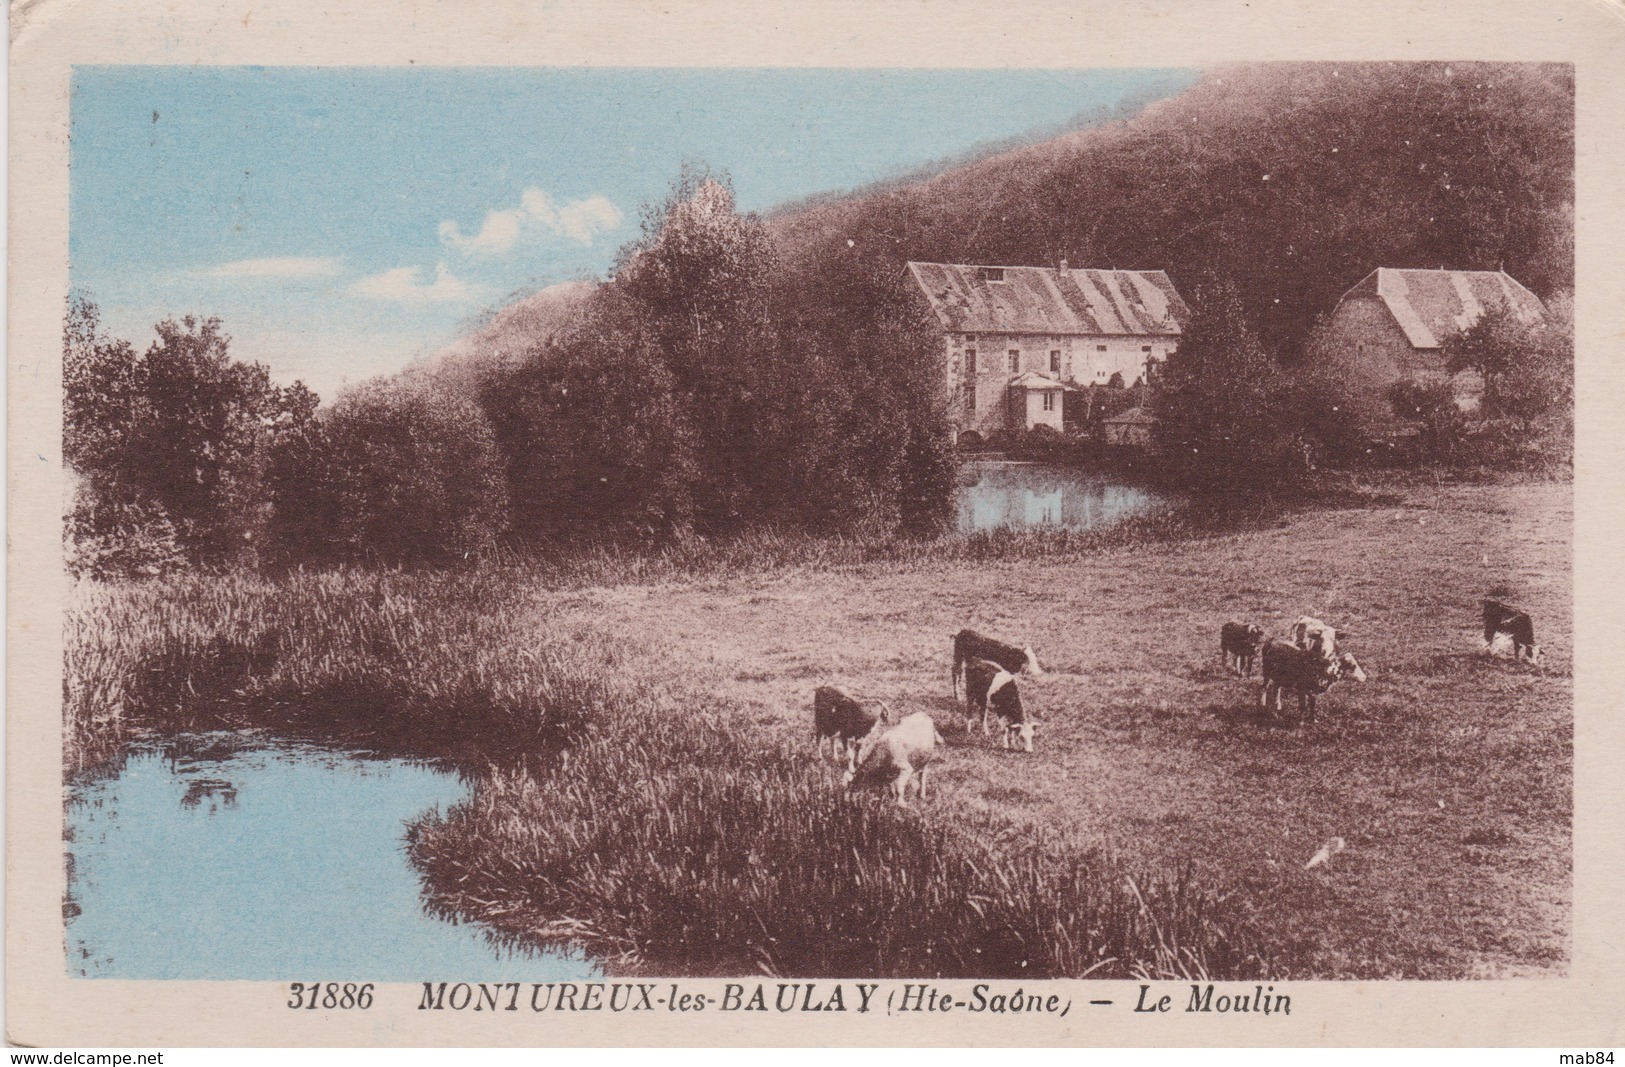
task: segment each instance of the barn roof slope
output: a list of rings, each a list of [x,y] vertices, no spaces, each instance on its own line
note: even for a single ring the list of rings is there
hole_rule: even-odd
[[[1544,317],[1544,308],[1537,296],[1503,271],[1462,271],[1378,268],[1348,291],[1343,297],[1377,296],[1382,300],[1415,349],[1436,349],[1446,340],[1472,325],[1489,308],[1507,305],[1520,320],[1531,323]]]
[[[1165,272],[1019,266],[998,267],[911,262],[907,266],[945,330],[952,332],[1021,333],[1099,336],[1109,335],[1178,336],[1191,313]]]

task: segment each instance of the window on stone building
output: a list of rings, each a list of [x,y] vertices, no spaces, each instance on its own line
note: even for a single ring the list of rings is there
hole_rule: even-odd
[[[1051,350],[1050,355],[1050,372],[1059,374],[1061,368],[1061,354],[1060,350]]]
[[[1097,352],[1105,352],[1108,350],[1108,346],[1104,344],[1100,344],[1096,346]]]
[[[1004,268],[986,267],[982,269],[982,275],[985,281],[990,282],[1003,282],[1005,279]]]
[[[1054,404],[1055,394],[1050,392],[1043,393],[1043,410],[1049,412],[1054,410]]]
[[[1020,353],[1019,349],[1009,350],[1009,366],[1010,372],[1015,373],[1020,371]]]
[[[976,408],[976,389],[973,383],[966,388],[966,410],[969,412],[975,412]]]
[[[974,377],[977,372],[977,351],[973,348],[968,348],[965,352],[965,375],[968,377]]]

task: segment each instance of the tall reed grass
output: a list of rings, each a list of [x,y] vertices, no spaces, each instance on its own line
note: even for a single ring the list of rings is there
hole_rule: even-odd
[[[518,570],[417,573],[352,570],[271,580],[242,576],[116,587],[82,584],[70,620],[66,691],[69,771],[88,774],[136,735],[206,728],[261,728],[455,762],[473,782],[470,801],[412,825],[407,839],[434,910],[487,924],[501,938],[572,942],[617,967],[688,974],[763,972],[779,975],[1247,977],[1263,968],[1224,900],[1177,872],[1133,874],[1105,857],[1034,839],[1011,825],[957,821],[952,812],[904,810],[872,796],[848,796],[824,764],[759,732],[734,709],[685,691],[662,674],[659,649],[624,649],[600,633],[548,631],[527,591],[539,583]]]

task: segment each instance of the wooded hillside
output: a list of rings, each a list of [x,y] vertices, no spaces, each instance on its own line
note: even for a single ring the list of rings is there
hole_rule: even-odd
[[[1074,266],[1167,270],[1183,293],[1215,279],[1234,284],[1253,328],[1270,349],[1290,358],[1317,316],[1328,313],[1342,293],[1376,266],[1506,270],[1544,298],[1573,286],[1573,71],[1566,65],[1451,63],[1276,64],[1214,70],[1194,87],[1121,121],[1002,153],[926,180],[883,187],[770,218],[770,227],[787,261],[871,255],[893,260],[1049,265],[1064,257]]]

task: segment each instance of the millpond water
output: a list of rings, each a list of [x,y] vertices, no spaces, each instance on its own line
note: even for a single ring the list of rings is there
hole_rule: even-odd
[[[1050,526],[1089,530],[1172,506],[1169,500],[1149,490],[1126,484],[1111,477],[1047,464],[977,460],[961,465],[956,499],[958,532],[962,534],[1008,527],[1016,528]]]

